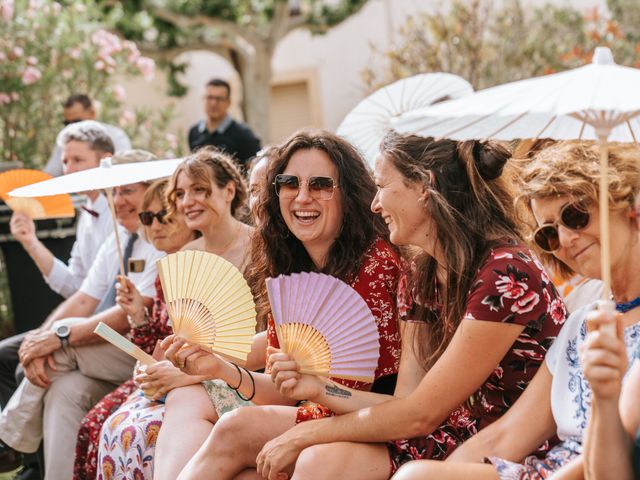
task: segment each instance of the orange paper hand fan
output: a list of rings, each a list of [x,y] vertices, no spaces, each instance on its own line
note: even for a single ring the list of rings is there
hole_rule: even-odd
[[[283,351],[293,357],[299,365],[301,373],[342,378],[367,382],[373,382],[379,358],[379,333],[375,319],[366,303],[354,289],[335,277],[318,273],[300,273],[267,279],[266,284],[279,343]]]
[[[184,251],[171,254],[158,261],[158,269],[168,314],[171,320],[174,333],[191,343],[200,345],[211,351],[245,361],[249,353],[256,330],[256,315],[255,306],[250,288],[240,271],[231,263],[217,255],[200,251]]]
[[[0,174],[0,198],[15,212],[24,213],[34,220],[71,217],[75,216],[75,210],[70,194],[65,194],[43,197],[22,198],[9,196],[8,192],[20,187],[43,181],[52,178],[50,175],[40,171],[28,169],[15,169],[4,172]]]

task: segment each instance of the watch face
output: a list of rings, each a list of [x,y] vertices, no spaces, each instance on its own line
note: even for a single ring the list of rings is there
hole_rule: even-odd
[[[64,338],[69,336],[70,334],[70,330],[69,326],[65,325],[61,325],[56,328],[56,335],[61,338]]]

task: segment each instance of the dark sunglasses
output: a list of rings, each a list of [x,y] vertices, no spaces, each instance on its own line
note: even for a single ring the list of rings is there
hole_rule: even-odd
[[[560,211],[559,221],[551,224],[544,224],[537,228],[533,235],[533,239],[537,246],[543,250],[550,253],[557,251],[560,247],[560,242],[558,228],[558,224],[572,230],[580,230],[586,228],[590,220],[590,215],[583,202],[574,202],[564,205]]]
[[[333,197],[334,191],[338,186],[331,177],[318,176],[314,176],[305,181],[294,175],[278,174],[275,178],[274,184],[276,195],[281,198],[290,199],[297,197],[299,193],[302,184],[306,184],[308,188],[309,194],[312,198],[319,200],[329,200]]]
[[[161,225],[165,223],[164,218],[167,214],[167,211],[164,209],[155,213],[151,211],[143,211],[139,213],[139,217],[141,222],[144,226],[151,226],[155,217]]]

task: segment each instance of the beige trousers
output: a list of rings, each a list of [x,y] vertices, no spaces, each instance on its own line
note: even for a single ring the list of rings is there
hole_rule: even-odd
[[[68,347],[58,351],[54,354],[57,370],[46,370],[52,384],[46,389],[35,386],[25,378],[21,383],[0,416],[0,439],[16,450],[27,453],[35,452],[44,439],[45,463],[45,480],[64,480],[72,478],[77,433],[81,422],[85,415],[101,398],[127,379],[131,378],[135,360],[107,342],[79,347]],[[74,323],[83,319],[67,319],[60,321],[68,324]]]

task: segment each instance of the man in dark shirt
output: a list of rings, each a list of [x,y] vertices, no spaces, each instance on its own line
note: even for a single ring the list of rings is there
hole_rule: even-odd
[[[261,148],[260,141],[246,125],[236,121],[229,115],[228,111],[230,104],[230,85],[226,81],[219,79],[214,79],[207,82],[204,98],[204,107],[206,118],[193,125],[189,131],[188,140],[191,151],[195,151],[206,145],[212,145],[233,156],[239,165],[245,170],[246,164]]]

